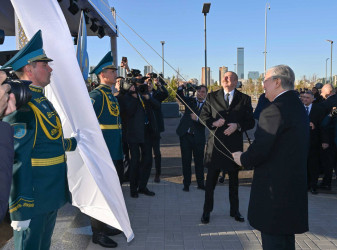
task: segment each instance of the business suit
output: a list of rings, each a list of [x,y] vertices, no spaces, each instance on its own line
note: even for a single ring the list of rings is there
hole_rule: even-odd
[[[266,244],[272,238],[283,236],[290,242],[288,246],[281,249],[295,249],[294,234],[302,233],[308,231],[308,215],[307,178],[307,161],[309,138],[309,119],[303,105],[294,91],[290,90],[280,95],[266,108],[261,113],[258,126],[255,135],[255,140],[245,153],[241,155],[241,162],[244,167],[254,168],[254,173],[248,211],[248,218],[250,225],[256,229],[261,231],[263,236],[270,235],[267,239]]]
[[[154,88],[150,94],[155,100],[157,100],[160,104],[160,109],[153,109],[155,117],[157,123],[158,133],[153,135],[152,138],[152,146],[154,157],[155,162],[156,174],[157,181],[159,181],[159,177],[161,173],[161,162],[160,141],[160,133],[165,131],[164,122],[163,116],[161,108],[161,104],[168,96],[168,92],[164,85],[159,85],[155,91]]]
[[[228,107],[224,97],[224,89],[219,90],[208,94],[206,101],[199,118],[205,122],[207,126],[216,136],[221,142],[221,143],[210,133],[207,144],[205,156],[205,165],[208,169],[208,172],[206,182],[206,187],[204,207],[204,213],[209,213],[213,210],[214,196],[214,190],[221,170],[227,171],[229,176],[230,215],[234,216],[239,211],[238,186],[238,166],[230,159],[223,155],[223,153],[231,158],[231,152],[242,151],[243,149],[243,134],[242,132],[253,128],[255,123],[253,116],[253,110],[251,104],[251,98],[248,96],[235,89],[232,101]],[[227,129],[229,123],[236,123],[240,125],[241,129],[237,129],[235,132],[228,136],[224,134],[225,129]],[[217,128],[213,127],[213,122],[217,121],[220,117],[226,120],[224,126]],[[227,151],[221,144],[222,142],[230,152]]]
[[[13,128],[8,124],[4,122],[0,121],[0,160],[1,158],[0,167],[0,191],[1,189],[0,196],[0,222],[2,221],[8,209],[8,203],[11,185],[12,179],[12,171],[14,160],[14,145]]]
[[[183,181],[184,186],[187,190],[191,183],[191,168],[192,154],[193,154],[195,166],[195,171],[198,187],[204,188],[204,164],[203,166],[205,143],[205,128],[203,124],[199,120],[197,121],[192,120],[191,116],[192,112],[199,116],[203,106],[204,102],[199,103],[196,97],[189,97],[185,96],[181,87],[177,90],[177,98],[183,103],[185,107],[185,111],[176,130],[176,132],[180,139],[180,145],[182,160],[182,167],[184,180]]]
[[[324,117],[324,109],[318,104],[313,103],[309,115],[309,122],[313,123],[315,129],[310,128],[310,134],[309,151],[307,160],[308,180],[308,187],[316,191],[317,185],[319,174],[319,164],[320,154],[319,156],[321,145],[322,135],[322,131],[321,124]]]
[[[325,149],[322,149],[322,163],[324,172],[324,176],[322,181],[319,187],[325,187],[331,190],[332,173],[334,168],[336,164],[337,150],[335,140],[335,126],[334,122],[324,122],[327,123],[323,127],[323,134],[322,143],[325,143],[329,144],[329,147]],[[326,116],[330,113],[333,107],[337,107],[337,95],[335,94],[331,96],[319,104],[324,108],[325,116]]]
[[[153,110],[160,108],[160,104],[158,101],[151,97],[147,100],[139,95],[138,98],[135,98],[129,93],[125,95],[124,101],[125,105],[125,110],[127,113],[128,126],[127,131],[127,141],[129,145],[131,157],[130,166],[130,187],[131,197],[137,193],[137,189],[142,190],[147,189],[147,184],[151,171],[152,162],[151,143],[151,135],[159,133],[158,132],[157,124]]]

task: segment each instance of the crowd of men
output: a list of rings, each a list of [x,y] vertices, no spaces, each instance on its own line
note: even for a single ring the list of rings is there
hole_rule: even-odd
[[[205,224],[209,223],[214,204],[214,191],[221,171],[229,175],[230,216],[239,223],[245,221],[239,210],[238,175],[242,168],[255,168],[248,213],[248,218],[251,225],[262,232],[263,249],[295,249],[294,234],[306,232],[308,228],[308,213],[307,190],[316,195],[319,189],[331,190],[332,172],[336,165],[337,96],[332,85],[324,85],[319,95],[318,89],[297,93],[294,89],[295,74],[287,65],[279,65],[268,70],[264,82],[265,93],[260,99],[254,114],[250,97],[236,89],[238,78],[235,72],[225,72],[220,90],[208,94],[206,85],[195,88],[196,96],[189,94],[190,86],[184,82],[177,88],[177,99],[186,107],[176,131],[179,137],[182,158],[183,192],[189,192],[191,183],[191,164],[193,156],[198,190],[205,191],[205,197],[201,222]],[[28,103],[16,110],[14,94],[9,94],[10,86],[0,85],[0,116],[6,122],[0,122],[1,131],[0,138],[9,142],[2,148],[1,181],[2,188],[1,219],[9,204],[16,249],[49,249],[58,209],[70,200],[65,152],[75,150],[80,138],[76,133],[70,138],[64,138],[60,118],[52,104],[44,94],[44,89],[50,82],[52,69],[48,63],[52,61],[42,50],[42,38],[40,30],[16,55],[2,67],[12,69],[20,80],[30,81],[29,89],[32,96]],[[90,73],[97,75],[98,83],[89,94],[98,122],[121,184],[127,179],[130,183],[130,197],[137,198],[141,195],[156,196],[147,186],[151,173],[153,154],[156,169],[154,182],[160,182],[161,172],[160,133],[165,130],[161,104],[169,95],[162,78],[153,73],[142,76],[138,70],[130,70],[127,61],[123,58],[121,65],[128,73],[127,78],[117,77],[117,70],[109,51]],[[96,219],[91,217],[92,242],[108,248],[116,248],[118,244],[109,237],[122,232]],[[254,127],[256,119],[258,123],[253,144],[243,153],[243,133]],[[324,174],[322,182],[317,184],[320,172]],[[203,175],[206,167],[207,173],[206,182]],[[210,132],[206,143],[206,129]],[[124,166],[129,166],[127,173]]]

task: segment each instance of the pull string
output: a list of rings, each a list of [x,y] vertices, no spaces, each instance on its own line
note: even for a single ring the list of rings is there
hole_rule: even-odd
[[[101,16],[104,16],[106,21],[112,26],[110,27],[114,27],[115,29],[126,41],[137,53],[144,61],[148,63],[148,65],[152,66],[152,67],[157,74],[158,72],[147,60],[123,34],[124,33],[120,32],[116,25],[112,24],[108,18],[101,12],[99,8],[97,8],[97,9]],[[229,150],[221,141],[215,134],[215,133],[208,128],[203,120],[199,119],[200,122],[201,120],[202,125],[204,125],[209,131],[230,154],[233,154]],[[189,108],[193,114],[195,114],[198,118],[198,116],[187,103],[183,100],[182,101],[185,106]],[[234,159],[226,154],[222,152],[226,157],[235,163]],[[177,93],[170,85],[166,85],[170,87],[173,92],[177,94]],[[90,0],[89,1],[93,6],[97,6]],[[164,80],[162,77],[160,78],[163,80]],[[222,117],[220,114],[219,115]]]
[[[185,82],[187,81],[175,68],[160,55],[147,41],[132,28],[128,23],[115,12],[117,17],[130,29],[147,45],[165,62],[171,69],[175,71]],[[223,119],[225,120],[223,116],[210,104],[211,109],[218,115]],[[195,91],[196,91],[196,87],[195,89],[191,84],[192,89]],[[152,66],[152,68],[154,67],[150,64],[148,65]],[[159,77],[164,80],[161,76]],[[205,101],[207,102],[206,99]]]

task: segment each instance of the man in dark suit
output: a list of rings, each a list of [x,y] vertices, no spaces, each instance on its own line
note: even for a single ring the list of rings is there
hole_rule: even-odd
[[[207,87],[203,85],[197,88],[197,96],[193,97],[185,96],[183,92],[185,87],[187,83],[183,83],[183,85],[179,87],[177,93],[177,97],[185,107],[185,111],[183,116],[181,119],[176,131],[177,134],[180,138],[180,145],[182,160],[182,167],[184,180],[183,181],[184,186],[183,191],[189,192],[189,187],[191,183],[191,169],[192,153],[194,158],[196,179],[197,179],[198,189],[205,190],[204,179],[204,167],[203,162],[204,158],[205,138],[205,129],[204,124],[200,123],[198,117],[201,111],[204,104],[207,93]]]
[[[312,194],[317,194],[317,183],[319,175],[319,162],[320,158],[319,155],[321,146],[322,134],[321,124],[324,117],[324,109],[318,103],[313,103],[315,99],[312,91],[306,91],[303,95],[302,99],[302,103],[303,103],[307,113],[309,115],[310,129],[310,141],[309,146],[310,144],[309,151],[307,160],[308,182],[308,188]]]
[[[235,89],[238,81],[236,73],[230,71],[225,73],[221,84],[223,88],[217,91],[210,93],[207,97],[199,118],[207,125],[211,132],[208,139],[205,157],[205,165],[208,169],[206,184],[205,200],[204,205],[202,218],[201,219],[202,223],[208,223],[210,218],[210,213],[213,209],[214,197],[214,190],[221,170],[227,171],[229,177],[229,189],[230,211],[230,216],[235,218],[236,221],[243,222],[245,218],[239,213],[238,185],[238,178],[239,166],[236,165],[231,156],[231,152],[239,151],[243,151],[243,132],[253,128],[255,123],[253,116],[253,111],[250,97]]]
[[[336,164],[337,148],[334,140],[335,136],[335,128],[334,124],[330,122],[326,124],[323,129],[324,130],[323,134],[322,147],[323,148],[322,153],[322,162],[324,174],[323,181],[319,184],[318,188],[326,190],[331,190],[331,185],[333,168],[337,165]],[[322,88],[321,95],[324,99],[324,101],[320,103],[324,109],[324,114],[327,116],[331,112],[334,107],[337,107],[337,95],[335,94],[335,90],[331,84],[325,84]]]
[[[8,94],[11,88],[9,84],[1,85],[6,78],[6,74],[2,71],[0,71],[0,159],[1,159],[0,166],[0,223],[5,215],[8,209],[8,203],[12,178],[12,171],[14,160],[14,145],[13,128],[7,123],[1,121],[2,117],[11,113],[17,110],[15,106],[16,102],[14,94]]]
[[[264,82],[266,96],[272,103],[261,112],[257,129],[255,133],[255,140],[245,153],[239,152],[233,153],[234,161],[246,168],[254,167],[254,175],[251,190],[248,212],[248,219],[251,226],[256,229],[261,231],[263,250],[295,250],[295,235],[308,231],[308,208],[306,163],[308,154],[309,134],[309,118],[294,89],[295,75],[291,68],[285,65],[278,65],[267,71]]]
[[[163,115],[161,109],[161,104],[168,96],[168,92],[164,85],[159,82],[157,78],[148,78],[146,82],[148,84],[148,88],[150,96],[152,97],[160,103],[160,109],[153,109],[154,113],[157,124],[158,129],[158,133],[156,134],[152,134],[152,148],[154,156],[155,165],[156,171],[154,181],[155,182],[159,183],[160,181],[161,169],[161,161],[160,142],[161,136],[160,138],[160,133],[165,131]],[[154,88],[154,84],[155,84],[157,88],[155,90]],[[153,77],[153,73],[149,75]]]
[[[145,79],[139,76],[136,81],[138,86],[132,85],[128,93],[124,96],[125,109],[127,116],[128,125],[127,130],[127,141],[129,145],[131,157],[130,166],[130,194],[132,198],[138,198],[138,193],[144,194],[150,196],[155,196],[154,192],[150,191],[147,187],[148,180],[151,172],[152,160],[151,135],[158,133],[158,129],[153,110],[156,109],[160,109],[160,103],[148,94],[140,91],[141,85],[145,85],[142,89],[147,89],[147,85],[143,84]]]

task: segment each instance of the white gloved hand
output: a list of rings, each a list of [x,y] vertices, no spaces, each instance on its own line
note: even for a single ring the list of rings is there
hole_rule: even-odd
[[[77,143],[78,144],[79,144],[80,138],[80,130],[75,131],[77,132],[72,132],[71,137],[74,137],[76,139]]]
[[[30,220],[20,221],[12,221],[11,225],[13,229],[17,231],[21,231],[21,230],[23,231],[27,229],[28,229],[29,225],[31,220],[29,219]]]

